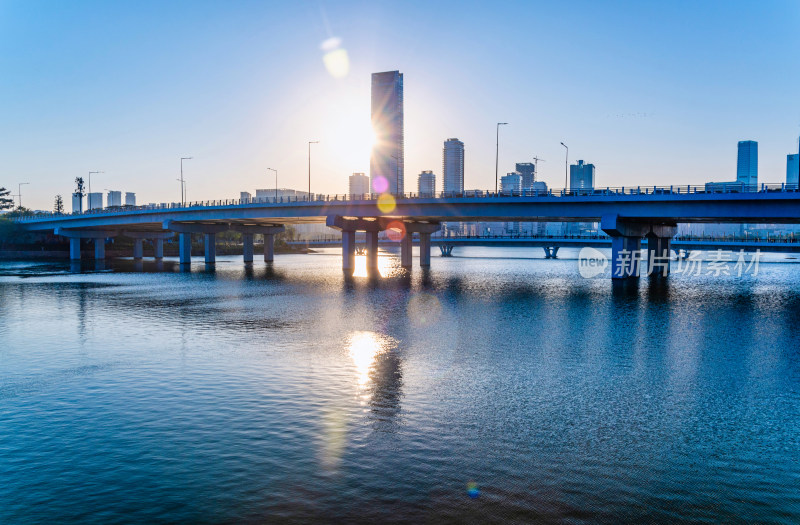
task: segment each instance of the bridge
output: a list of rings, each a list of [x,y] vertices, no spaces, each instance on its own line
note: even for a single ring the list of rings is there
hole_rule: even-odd
[[[15,219],[21,228],[33,232],[52,232],[70,239],[71,259],[80,259],[80,239],[94,239],[96,260],[105,258],[104,240],[121,234],[134,239],[134,258],[142,258],[142,239],[154,240],[156,258],[163,257],[163,240],[178,233],[180,264],[191,263],[191,234],[203,234],[205,242],[205,263],[215,263],[215,234],[230,230],[242,232],[245,263],[253,260],[253,234],[264,234],[264,261],[274,260],[274,235],[283,231],[287,224],[323,223],[342,232],[343,271],[352,272],[355,265],[355,232],[366,232],[367,268],[377,268],[379,231],[394,230],[400,237],[401,265],[410,269],[412,264],[411,247],[415,235],[419,238],[421,267],[430,266],[431,235],[439,230],[442,222],[506,221],[515,222],[599,222],[602,230],[608,236],[612,252],[612,277],[617,278],[638,278],[639,259],[623,256],[640,250],[645,238],[649,258],[669,256],[678,223],[800,223],[800,190],[780,184],[726,188],[718,191],[701,186],[666,186],[535,192],[516,194],[489,192],[441,193],[434,195],[405,194],[333,195],[313,195],[303,198],[274,198],[176,203],[94,210],[71,214],[38,214]]]

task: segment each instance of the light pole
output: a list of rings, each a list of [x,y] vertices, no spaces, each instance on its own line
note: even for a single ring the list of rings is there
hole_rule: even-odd
[[[182,206],[185,206],[185,184],[183,172],[183,167],[182,165],[184,160],[189,160],[193,157],[181,157],[180,160],[180,178],[178,179],[181,183],[181,200]]]
[[[309,141],[308,144],[308,200],[311,201],[311,161],[310,157],[311,147],[310,149],[311,144],[318,144],[320,141]]]
[[[105,173],[102,171],[89,171],[88,174],[88,193],[91,194],[91,175],[94,174],[100,174]]]
[[[564,189],[565,193],[567,191],[568,183],[568,146],[561,142],[560,144],[565,147],[566,151],[565,164],[565,184]]]
[[[23,183],[19,183],[18,186],[18,196],[17,194],[19,201],[19,208],[22,208],[21,199],[21,186],[24,185],[30,184],[29,182],[25,182]]]
[[[499,156],[499,125],[505,125],[509,124],[505,122],[501,122],[497,123],[496,132],[496,184],[495,193],[499,192],[498,191],[498,178]]]
[[[275,174],[275,197],[277,203],[278,193],[278,181],[277,183],[278,171],[275,169],[271,168],[267,168],[268,171],[273,171]]]

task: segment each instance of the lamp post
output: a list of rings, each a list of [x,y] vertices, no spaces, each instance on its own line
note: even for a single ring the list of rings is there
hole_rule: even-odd
[[[271,168],[267,168],[268,171],[273,171],[275,174],[275,197],[277,203],[278,193],[278,181],[277,183],[278,171],[275,169]]]
[[[565,162],[565,184],[564,189],[565,193],[567,190],[568,182],[568,146],[561,142],[560,144],[565,147],[566,151]]]
[[[19,208],[22,208],[21,197],[21,186],[24,185],[30,184],[29,182],[25,182],[23,183],[19,183],[18,186],[18,192]]]
[[[497,123],[496,132],[496,184],[495,193],[499,192],[498,191],[498,178],[499,156],[499,125],[505,125],[509,124],[505,122],[501,122]]]
[[[311,144],[318,144],[320,141],[309,141],[308,144],[308,200],[311,201],[311,157],[310,159],[311,151]]]
[[[183,161],[192,159],[194,157],[180,157],[180,178],[178,179],[181,183],[181,202],[182,206],[185,206],[185,182],[183,172]]]
[[[91,175],[94,174],[100,174],[105,173],[102,171],[89,171],[88,174],[88,193],[91,194]]]

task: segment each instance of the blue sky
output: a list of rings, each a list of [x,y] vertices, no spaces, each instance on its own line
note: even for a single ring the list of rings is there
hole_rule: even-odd
[[[16,190],[18,182],[31,182],[23,188],[24,205],[50,210],[55,194],[70,195],[74,178],[94,169],[106,171],[92,179],[92,190],[136,191],[139,203],[179,200],[179,156],[194,156],[185,164],[189,199],[236,198],[240,191],[275,185],[269,167],[279,169],[279,186],[303,189],[307,186],[307,140],[321,140],[312,153],[312,192],[345,193],[349,173],[368,170],[370,72],[400,69],[405,84],[406,190],[414,190],[418,172],[431,168],[441,180],[442,141],[458,136],[466,147],[466,188],[494,187],[495,122],[510,122],[501,132],[500,174],[537,155],[541,158],[540,178],[555,188],[564,185],[564,142],[570,146],[570,158],[595,163],[597,186],[693,184],[735,178],[736,142],[747,139],[759,141],[760,182],[783,182],[787,152],[796,152],[800,123],[800,2],[331,2],[148,2],[49,2],[0,0],[0,185]],[[336,79],[324,68],[321,42],[338,36],[350,59],[349,73]]]

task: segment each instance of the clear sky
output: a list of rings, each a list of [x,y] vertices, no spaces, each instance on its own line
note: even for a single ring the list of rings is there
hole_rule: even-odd
[[[349,173],[369,170],[369,73],[397,69],[405,74],[406,191],[415,191],[418,172],[433,169],[441,189],[442,141],[453,136],[465,141],[466,188],[494,188],[495,123],[510,122],[500,133],[500,174],[514,170],[514,163],[541,157],[540,178],[553,187],[564,186],[564,141],[570,148],[570,159],[595,163],[597,186],[694,184],[735,179],[737,140],[759,141],[759,182],[784,182],[786,153],[796,152],[800,123],[800,1],[635,2],[303,1],[258,2],[72,1],[0,0],[0,185],[14,190],[23,181],[23,205],[51,210],[55,194],[63,195],[68,208],[74,178],[96,169],[106,173],[92,177],[92,190],[136,191],[139,204],[180,200],[179,157],[194,156],[184,164],[189,200],[238,198],[240,191],[274,187],[272,168],[278,169],[280,187],[307,188],[307,140],[321,140],[312,150],[312,192],[346,193]],[[350,63],[345,77],[335,77],[323,62],[322,42],[338,37]]]

